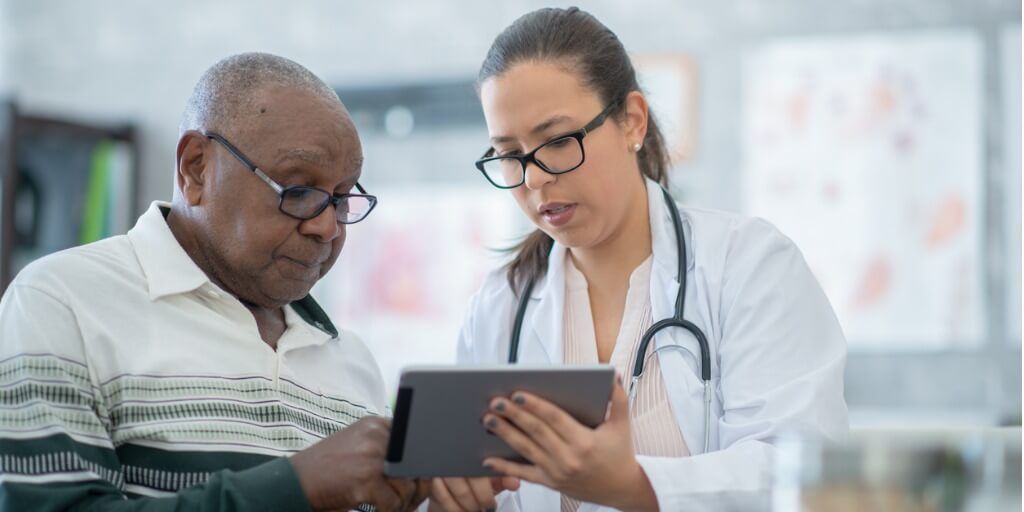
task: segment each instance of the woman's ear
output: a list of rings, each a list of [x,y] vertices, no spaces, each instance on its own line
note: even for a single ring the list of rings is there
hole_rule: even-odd
[[[632,91],[626,97],[624,101],[624,113],[623,126],[626,137],[626,141],[629,150],[634,152],[638,151],[637,143],[642,147],[647,132],[648,118],[648,104],[642,93],[638,91]]]
[[[177,148],[176,171],[175,181],[177,189],[188,204],[194,206],[200,203],[204,185],[206,167],[210,162],[209,147],[210,149],[209,139],[197,131],[189,130],[184,133],[179,140]]]

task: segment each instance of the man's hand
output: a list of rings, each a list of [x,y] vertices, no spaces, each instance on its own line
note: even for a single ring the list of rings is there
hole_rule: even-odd
[[[384,476],[383,469],[390,428],[389,420],[379,417],[366,417],[312,446],[294,455],[291,459],[303,491],[314,510],[351,510],[364,503],[374,505],[379,512],[412,510],[427,496],[429,482],[418,482],[410,480],[390,480]]]

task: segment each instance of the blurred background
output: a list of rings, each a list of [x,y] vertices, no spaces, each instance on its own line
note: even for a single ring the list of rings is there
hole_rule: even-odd
[[[1021,2],[1010,0],[640,0],[576,2],[614,30],[631,53],[676,157],[671,190],[685,204],[759,215],[775,223],[801,247],[837,311],[850,342],[846,387],[854,427],[1020,425],[1021,406]],[[313,291],[340,326],[358,332],[375,352],[392,392],[403,365],[452,361],[464,309],[485,273],[503,262],[503,249],[529,230],[508,193],[490,187],[472,165],[487,147],[486,129],[474,90],[475,73],[495,34],[529,10],[564,2],[378,1],[112,1],[0,0],[0,274],[3,287],[27,262],[49,252],[126,231],[152,200],[170,200],[178,122],[186,99],[203,70],[224,56],[245,51],[267,51],[297,60],[334,86],[357,120],[366,158],[362,183],[381,200],[370,219],[353,227],[336,269]]]

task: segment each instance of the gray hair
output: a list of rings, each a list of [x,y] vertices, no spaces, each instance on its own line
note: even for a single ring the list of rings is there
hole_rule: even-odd
[[[187,103],[179,131],[179,135],[188,130],[219,130],[239,122],[247,113],[251,113],[255,104],[253,100],[255,91],[271,85],[290,87],[309,92],[324,99],[330,105],[336,106],[340,113],[348,114],[336,93],[321,79],[300,64],[286,58],[266,53],[251,52],[230,56],[221,60],[206,70],[197,83]]]

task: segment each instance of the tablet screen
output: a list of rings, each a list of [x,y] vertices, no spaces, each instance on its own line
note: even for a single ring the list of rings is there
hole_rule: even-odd
[[[608,365],[583,365],[530,367],[522,365],[496,366],[444,366],[416,367],[405,370],[401,377],[387,453],[385,472],[390,476],[416,478],[455,476],[470,477],[495,475],[492,471],[482,467],[482,460],[494,456],[522,462],[522,458],[498,437],[488,432],[481,423],[492,399],[499,396],[509,396],[516,391],[526,391],[537,395],[560,407],[583,424],[593,428],[601,424],[605,419],[614,379],[614,368]]]

